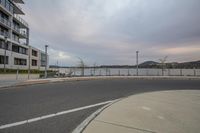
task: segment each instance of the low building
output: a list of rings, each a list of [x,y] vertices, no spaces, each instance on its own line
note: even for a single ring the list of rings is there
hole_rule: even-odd
[[[26,70],[30,68],[31,69],[44,70],[47,62],[48,65],[48,57],[46,61],[46,56],[44,52],[40,50],[29,45],[29,27],[27,22],[20,17],[20,15],[24,15],[25,14],[19,4],[24,4],[24,0],[0,0],[0,69],[4,68],[9,69],[22,69]]]

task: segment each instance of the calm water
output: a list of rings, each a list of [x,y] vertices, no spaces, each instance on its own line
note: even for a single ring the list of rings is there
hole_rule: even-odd
[[[84,75],[87,76],[95,75],[97,76],[102,75],[100,76],[113,75],[111,76],[118,75],[124,76],[129,75],[136,75],[137,70],[133,68],[132,69],[124,68],[97,68],[95,69],[91,68],[87,68],[85,69],[84,70]],[[175,76],[181,76],[179,75],[186,76],[200,76],[200,69],[165,69],[164,71],[164,75]],[[162,74],[162,69],[139,69],[139,75],[144,76],[161,76]],[[67,68],[60,68],[58,69],[56,68],[51,70],[59,70],[60,73],[69,73],[71,71],[73,76],[80,76],[81,74],[81,69],[71,69],[71,70]]]

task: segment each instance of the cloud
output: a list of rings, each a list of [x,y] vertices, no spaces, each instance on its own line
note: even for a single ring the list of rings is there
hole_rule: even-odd
[[[169,54],[175,55],[186,54],[196,53],[200,51],[200,46],[196,47],[197,46],[187,46],[185,47],[177,47],[169,48],[162,50],[162,52]]]
[[[62,51],[57,50],[50,48],[49,48],[48,52],[50,60],[50,64],[58,65],[56,64],[59,63],[59,65],[63,65],[67,63],[63,63],[66,62],[68,63],[66,64],[70,64],[72,63],[72,65],[75,61],[75,57],[69,53]]]
[[[135,61],[135,51],[140,50],[140,57],[142,61],[156,59],[166,54],[170,54],[172,60],[182,61],[184,59],[177,58],[177,54],[185,57],[189,55],[191,60],[196,59],[200,57],[200,53],[192,52],[200,43],[200,29],[199,25],[200,21],[200,7],[199,9],[200,1],[198,0],[167,0],[150,0],[98,0],[61,0],[57,1],[51,0],[46,0],[44,1],[39,0],[27,1],[25,7],[26,16],[25,17],[29,23],[31,31],[30,44],[39,47],[43,49],[43,44],[48,43],[53,50],[51,54],[56,53],[59,61],[67,65],[73,65],[72,58],[74,56],[83,57],[90,65],[97,61],[100,64],[133,64]],[[50,58],[51,62],[55,62],[55,57]]]

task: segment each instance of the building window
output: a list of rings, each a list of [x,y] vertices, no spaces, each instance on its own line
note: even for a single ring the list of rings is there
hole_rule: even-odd
[[[4,64],[4,56],[0,55],[0,64]],[[8,56],[6,56],[6,60],[5,64],[8,64]]]
[[[6,45],[5,45],[5,41],[4,40],[0,40],[0,49],[12,50],[11,49],[11,47],[9,42],[6,43]]]
[[[27,64],[27,60],[26,59],[14,58],[14,65],[22,65],[26,66]]]
[[[1,26],[0,27],[0,35],[4,36],[9,37],[9,34],[7,29]]]
[[[38,57],[37,56],[37,51],[33,50],[32,51],[32,56]]]
[[[37,60],[32,60],[32,66],[37,66]]]
[[[12,45],[12,51],[15,52],[22,54],[23,54],[27,55],[28,51],[27,53],[27,48],[21,47],[22,46]]]
[[[17,42],[21,42],[19,40],[19,36],[13,33],[12,35],[12,39]]]

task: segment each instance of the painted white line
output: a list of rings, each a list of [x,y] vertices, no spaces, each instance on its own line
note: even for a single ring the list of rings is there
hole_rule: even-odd
[[[11,128],[12,127],[21,125],[34,122],[50,118],[66,114],[82,110],[95,107],[102,105],[103,105],[115,102],[117,100],[109,100],[111,101],[107,101],[95,104],[82,107],[77,108],[64,111],[58,112],[54,114],[51,114],[43,116],[30,119],[22,121],[12,123],[3,125],[0,126],[0,130],[1,129]]]

